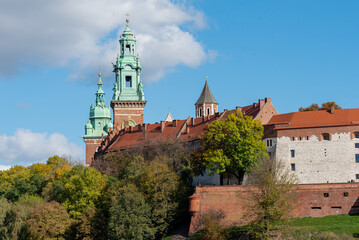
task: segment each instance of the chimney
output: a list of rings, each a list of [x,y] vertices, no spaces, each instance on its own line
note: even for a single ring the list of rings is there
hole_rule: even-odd
[[[138,124],[138,132],[141,132],[141,129],[142,125],[140,124]]]
[[[147,130],[147,124],[144,123],[143,126],[143,131],[146,132]]]
[[[236,106],[236,110],[242,111],[242,107]]]
[[[160,122],[161,128],[161,133],[162,133],[165,127],[165,122],[163,121]]]
[[[259,99],[259,107],[261,110],[265,103],[265,100],[261,99]]]
[[[195,122],[193,117],[192,119],[191,117],[191,125],[194,126],[194,122]]]
[[[265,98],[265,103],[270,103],[271,102],[271,98]]]
[[[173,120],[172,123],[173,127],[176,127],[177,125],[177,120]]]
[[[189,134],[190,130],[190,128],[188,124],[186,128],[186,133]]]
[[[332,106],[330,110],[330,114],[334,114],[334,107]]]

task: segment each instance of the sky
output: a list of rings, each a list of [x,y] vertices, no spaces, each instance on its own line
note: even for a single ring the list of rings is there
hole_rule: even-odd
[[[250,104],[269,96],[279,113],[294,112],[313,103],[334,101],[344,108],[358,108],[359,48],[359,1],[303,0],[254,0],[211,1],[205,0],[102,0],[53,0],[1,0],[0,8],[0,81],[2,93],[0,97],[1,114],[0,121],[0,170],[15,165],[27,166],[39,162],[44,162],[53,155],[65,156],[75,161],[84,161],[85,145],[82,138],[89,115],[90,104],[94,103],[100,62],[106,102],[110,103],[115,76],[111,68],[119,50],[119,36],[124,29],[127,12],[130,20],[129,25],[136,36],[138,53],[143,67],[141,77],[147,102],[143,120],[148,124],[164,120],[169,110],[175,119],[184,119],[194,115],[194,105],[202,90],[207,74],[209,87],[219,104],[220,111]]]

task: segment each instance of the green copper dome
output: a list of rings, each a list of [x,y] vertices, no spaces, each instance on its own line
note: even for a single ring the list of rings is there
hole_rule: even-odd
[[[111,120],[111,113],[110,108],[105,105],[104,91],[102,89],[102,84],[101,75],[102,74],[98,73],[99,79],[97,85],[98,85],[98,89],[95,95],[96,95],[95,106],[90,106],[89,122],[85,126],[85,134],[84,138],[97,138],[107,136],[109,132],[113,127]]]

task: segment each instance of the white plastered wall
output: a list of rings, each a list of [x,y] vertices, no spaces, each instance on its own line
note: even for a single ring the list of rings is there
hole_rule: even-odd
[[[351,181],[358,181],[355,174],[359,174],[359,163],[356,163],[355,158],[355,154],[359,154],[359,148],[355,148],[355,143],[359,143],[359,139],[357,138],[351,139],[351,133],[331,134],[331,140],[325,140],[319,141],[317,137],[313,135],[307,141],[306,139],[300,140],[296,137],[294,141],[288,137],[274,138],[267,138],[272,139],[273,143],[272,147],[268,147],[268,150],[275,159],[283,162],[290,168],[292,163],[295,164],[295,172],[298,178],[299,183],[305,184],[308,183],[339,183]],[[291,157],[291,150],[295,150],[295,157]]]

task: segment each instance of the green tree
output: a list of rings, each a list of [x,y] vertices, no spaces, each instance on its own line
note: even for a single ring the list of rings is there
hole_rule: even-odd
[[[271,231],[275,222],[281,221],[288,217],[292,209],[295,197],[295,194],[293,190],[293,186],[296,182],[296,176],[286,167],[282,163],[266,157],[263,157],[261,164],[253,170],[249,176],[249,180],[255,187],[251,192],[250,204],[247,215],[251,221],[249,228],[250,235],[256,239],[268,239]]]
[[[107,176],[103,175],[95,169],[79,165],[72,168],[70,172],[66,173],[62,179],[54,183],[54,193],[58,201],[67,208],[71,216],[75,218],[78,218],[84,210],[85,211],[88,207],[95,207],[95,206],[102,194],[106,186]]]
[[[146,168],[144,173],[141,178],[139,188],[144,194],[151,207],[151,218],[155,228],[156,228],[157,237],[163,236],[168,230],[175,217],[178,212],[181,201],[185,195],[186,187],[181,181],[180,177],[173,168],[169,166],[169,159],[165,157],[158,157],[153,160]]]
[[[25,195],[19,198],[18,202],[14,203],[9,202],[4,198],[0,198],[0,239],[28,239],[28,233],[26,228],[25,220],[29,217],[32,208],[38,205],[43,203],[43,199],[39,197]]]
[[[139,192],[136,186],[132,184],[129,184],[122,187],[121,186],[114,188],[112,201],[113,201],[110,211],[110,218],[109,222],[108,231],[109,239],[132,239],[137,240],[150,239],[154,239],[155,230],[152,226],[151,217],[151,210],[150,206],[146,203],[145,198],[141,192]]]
[[[243,116],[241,110],[229,115],[225,120],[219,119],[210,124],[201,138],[202,148],[198,150],[204,162],[204,164],[210,173],[225,173],[231,176],[235,176],[238,180],[239,184],[242,184],[244,174],[257,164],[259,158],[267,149],[262,139],[263,133],[263,127],[260,121],[254,120],[249,116]]]
[[[38,206],[34,207],[29,218],[26,222],[28,231],[30,235],[30,239],[64,239],[65,231],[71,226],[72,220],[70,219],[65,207],[58,203],[54,201],[48,202]]]
[[[306,111],[310,111],[327,110],[327,111],[331,110],[332,106],[335,109],[342,109],[341,107],[334,102],[326,102],[321,105],[321,107],[320,108],[318,104],[311,104],[309,107],[305,108],[300,107],[298,110],[301,112]]]

